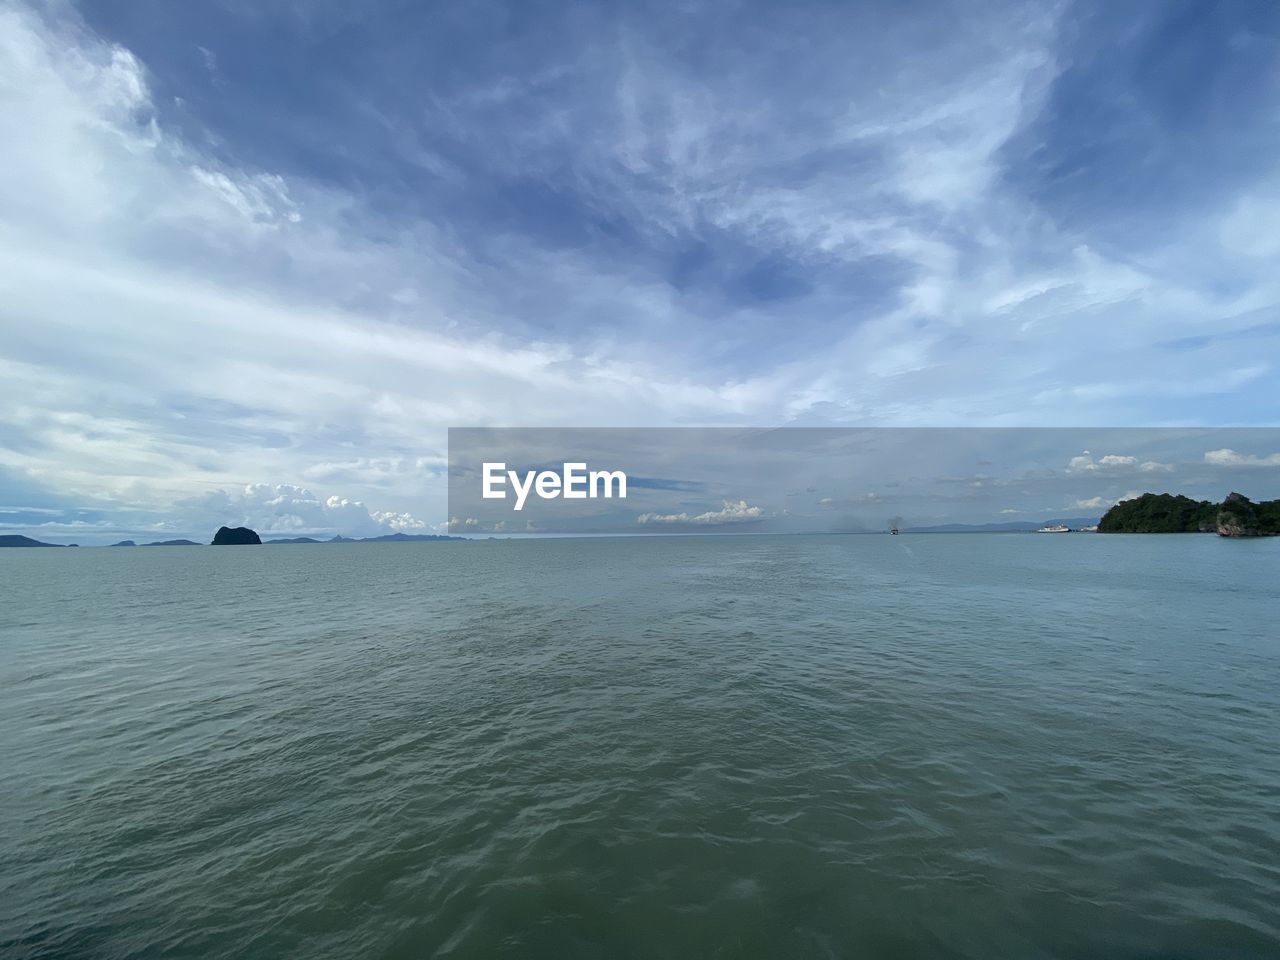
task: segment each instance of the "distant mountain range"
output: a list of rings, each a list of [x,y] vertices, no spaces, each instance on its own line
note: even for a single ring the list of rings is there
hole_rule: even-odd
[[[965,533],[1032,532],[1044,526],[1062,525],[1074,528],[1093,526],[1099,522],[1097,517],[1073,517],[1036,522],[1019,521],[979,524],[949,524],[903,528],[903,533]],[[349,543],[398,543],[436,541],[461,541],[469,538],[445,535],[392,533],[373,537],[351,538],[338,535],[328,539],[318,539],[306,536],[263,540],[263,545],[293,545]],[[0,547],[59,547],[64,545],[45,543],[25,536],[13,535],[0,535]],[[127,539],[110,545],[114,547],[155,546],[197,546],[202,544],[186,539],[177,539],[139,544]]]
[[[290,538],[262,541],[266,544],[366,543],[387,542],[455,541],[467,538],[453,536],[394,533],[380,536],[363,538],[349,538],[339,535],[327,540],[321,540],[308,537]],[[0,535],[0,547],[49,547],[76,546],[76,544],[63,545],[43,542],[21,535]],[[176,539],[139,544],[132,540],[125,540],[109,545],[115,547],[158,546],[200,546],[197,542],[186,539]]]
[[[1064,526],[1076,529],[1094,526],[1099,522],[1099,517],[1076,517],[1052,519],[1041,522],[1018,521],[978,524],[947,524],[931,526],[903,528],[903,533],[979,533],[1002,532],[1033,532],[1047,526]]]
[[[357,538],[349,538],[339,535],[327,540],[320,540],[308,537],[287,538],[262,541],[265,545],[278,544],[286,545],[291,544],[348,543],[409,542],[438,541],[459,541],[467,538],[452,536],[431,534],[431,535],[395,533],[375,537]]]

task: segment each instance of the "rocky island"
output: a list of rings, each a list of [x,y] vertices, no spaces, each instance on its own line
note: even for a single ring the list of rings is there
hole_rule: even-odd
[[[1220,505],[1209,501],[1199,501],[1180,495],[1146,493],[1139,497],[1117,503],[1101,519],[1097,528],[1099,533],[1180,533],[1185,532],[1216,533],[1220,536],[1236,538],[1280,535],[1280,499],[1255,503],[1240,494],[1232,491]]]
[[[1280,500],[1267,501],[1255,504],[1240,494],[1231,492],[1221,506],[1216,517],[1216,531],[1220,537],[1238,537],[1275,536],[1280,535]]]
[[[230,528],[222,525],[216,532],[212,541],[212,545],[261,545],[261,539],[255,531],[246,527],[238,527]]]

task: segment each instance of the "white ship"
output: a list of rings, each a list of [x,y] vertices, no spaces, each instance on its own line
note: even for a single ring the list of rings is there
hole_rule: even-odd
[[[1057,524],[1059,525],[1046,526],[1038,529],[1036,532],[1041,533],[1066,533],[1070,532],[1070,528],[1065,525]]]

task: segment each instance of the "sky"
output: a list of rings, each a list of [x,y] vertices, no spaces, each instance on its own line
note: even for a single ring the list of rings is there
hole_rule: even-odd
[[[209,534],[224,522],[284,535],[440,532],[448,519],[446,429],[461,426],[1010,426],[1043,427],[1280,426],[1280,5],[1252,2],[1077,3],[417,2],[98,0],[0,3],[0,531],[78,543]],[[1272,446],[1233,452],[1254,466],[1254,498],[1280,496]],[[1060,470],[1082,451],[1064,445]]]
[[[467,535],[750,533],[882,533],[894,527],[910,530],[947,525],[1017,524],[1032,529],[1058,520],[1078,529],[1095,524],[1110,506],[1148,492],[1174,492],[1200,500],[1222,501],[1226,491],[1271,488],[1280,474],[1280,454],[1253,453],[1273,448],[1280,432],[1273,428],[985,428],[797,427],[776,428],[454,428],[449,431],[449,532]],[[613,474],[608,480],[592,480],[592,472]],[[572,477],[573,498],[561,495]]]

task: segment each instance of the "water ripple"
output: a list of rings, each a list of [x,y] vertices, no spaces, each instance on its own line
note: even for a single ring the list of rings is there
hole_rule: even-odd
[[[0,787],[0,957],[845,957],[1234,957],[1280,955],[1280,656],[1275,637],[1280,544],[1261,545],[1244,561],[1218,538],[940,537],[864,537],[563,541],[170,551],[11,551],[2,557],[0,716],[6,777]]]

